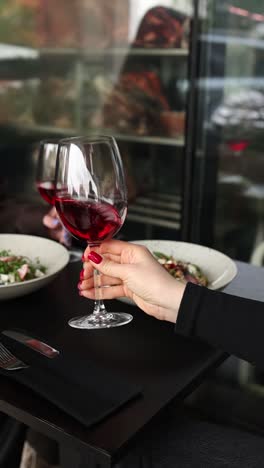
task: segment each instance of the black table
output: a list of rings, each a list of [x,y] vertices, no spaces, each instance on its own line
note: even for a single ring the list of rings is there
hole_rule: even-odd
[[[68,265],[50,285],[30,295],[14,300],[0,303],[0,329],[13,328],[22,328],[33,334],[39,335],[59,349],[70,351],[75,356],[87,357],[116,371],[124,377],[138,383],[143,389],[142,397],[132,401],[100,423],[88,430],[75,420],[58,409],[53,405],[19,384],[15,383],[4,377],[0,377],[0,410],[38,431],[63,444],[69,444],[78,450],[87,450],[99,466],[110,466],[124,455],[140,435],[140,431],[166,406],[176,398],[182,399],[195,388],[209,371],[225,359],[225,354],[202,343],[189,341],[175,335],[173,324],[158,321],[146,315],[136,307],[117,301],[107,301],[108,310],[125,311],[133,313],[134,319],[128,326],[98,331],[77,330],[69,327],[67,321],[71,316],[85,314],[92,310],[92,303],[78,295],[77,286],[81,264],[77,262]],[[262,285],[264,275],[262,269],[243,264],[238,262],[239,273],[236,279],[226,288],[226,292],[258,298],[258,292],[263,291],[260,275],[256,275],[256,270],[262,272]]]

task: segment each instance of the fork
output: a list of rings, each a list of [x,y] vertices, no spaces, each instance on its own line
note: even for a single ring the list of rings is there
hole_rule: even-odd
[[[16,370],[26,368],[29,366],[12,354],[1,342],[0,344],[0,368],[2,368],[6,370]]]

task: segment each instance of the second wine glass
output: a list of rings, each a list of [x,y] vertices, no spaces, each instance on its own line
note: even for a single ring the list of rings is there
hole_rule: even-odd
[[[49,139],[40,141],[38,148],[37,168],[36,173],[36,186],[41,197],[48,203],[52,206],[56,205],[55,204],[55,178],[56,160],[59,140],[55,139]],[[82,253],[81,249],[75,248],[71,246],[69,251],[70,255],[70,262],[78,261],[82,258]],[[63,227],[64,231],[63,235],[67,237],[65,241],[65,245],[70,244],[72,239],[71,235]]]
[[[125,220],[127,211],[127,192],[122,162],[118,147],[114,138],[110,136],[95,136],[93,137],[78,137],[61,140],[58,151],[57,158],[55,188],[55,205],[62,223],[69,232],[79,240],[86,240],[90,247],[95,251],[101,243],[112,238],[118,232]],[[74,318],[69,321],[69,325],[76,328],[97,329],[114,327],[126,324],[132,320],[132,315],[125,313],[117,313],[107,312],[102,297],[102,289],[108,285],[102,285],[100,273],[94,269],[95,302],[93,313],[87,316]]]
[[[39,143],[38,148],[38,155],[36,177],[36,186],[42,198],[51,205],[54,205],[55,201],[54,197],[55,179],[56,158],[57,154],[58,146],[58,142],[54,140],[44,140]]]

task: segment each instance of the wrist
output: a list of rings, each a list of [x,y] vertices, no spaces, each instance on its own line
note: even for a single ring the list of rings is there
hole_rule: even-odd
[[[173,288],[172,289],[171,293],[168,297],[170,298],[170,307],[167,308],[167,312],[166,315],[165,320],[174,323],[176,323],[180,306],[184,293],[186,285],[186,284],[182,283],[177,280],[174,280]]]
[[[165,321],[167,321],[175,324],[177,319],[178,314],[178,310],[176,309],[168,309],[165,316]]]

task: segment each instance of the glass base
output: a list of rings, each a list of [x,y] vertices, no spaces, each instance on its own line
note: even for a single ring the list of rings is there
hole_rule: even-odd
[[[100,329],[116,327],[128,324],[133,319],[132,315],[125,313],[106,313],[102,315],[93,314],[85,316],[75,317],[69,320],[68,323],[71,327],[75,328],[84,329]]]

